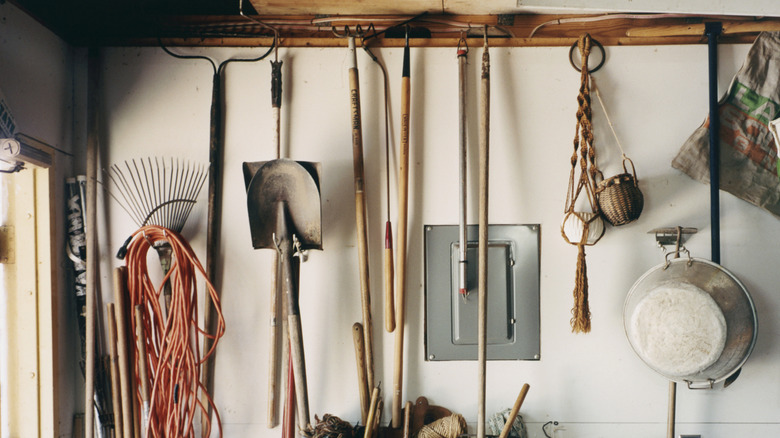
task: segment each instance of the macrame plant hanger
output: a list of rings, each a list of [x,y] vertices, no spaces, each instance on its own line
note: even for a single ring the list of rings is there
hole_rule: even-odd
[[[590,89],[590,77],[588,69],[588,58],[593,42],[589,34],[583,34],[576,43],[581,56],[581,83],[579,88],[577,118],[571,163],[571,169],[567,194],[564,220],[560,231],[567,243],[578,246],[578,254],[575,281],[575,286],[573,291],[574,301],[571,323],[572,331],[576,333],[588,333],[591,328],[588,294],[587,272],[585,256],[585,246],[593,245],[603,236],[604,227],[596,196],[596,177],[603,178],[596,164],[596,153],[593,143],[592,115]],[[579,197],[584,194],[591,211],[577,211],[575,206]],[[579,173],[577,165],[579,161]]]

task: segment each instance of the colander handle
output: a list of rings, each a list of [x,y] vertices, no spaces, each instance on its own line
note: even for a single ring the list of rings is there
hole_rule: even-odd
[[[712,389],[714,386],[715,380],[710,378],[705,381],[701,382],[696,382],[685,380],[688,388],[692,390],[701,390]]]

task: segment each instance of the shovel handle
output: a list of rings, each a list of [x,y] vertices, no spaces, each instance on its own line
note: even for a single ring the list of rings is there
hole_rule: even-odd
[[[274,428],[278,423],[278,403],[280,391],[279,385],[280,375],[279,370],[280,358],[279,349],[280,351],[281,325],[279,322],[280,308],[280,290],[278,286],[279,271],[280,267],[278,253],[274,251],[272,262],[271,292],[270,309],[271,314],[269,324],[269,362],[268,385],[268,400],[267,423],[267,428]]]

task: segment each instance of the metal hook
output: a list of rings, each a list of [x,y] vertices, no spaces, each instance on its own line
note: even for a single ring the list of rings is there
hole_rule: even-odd
[[[356,24],[354,32],[351,32],[349,25],[344,25],[344,32],[340,33],[337,31],[335,26],[331,26],[331,30],[334,35],[339,38],[348,38],[352,37],[359,38],[363,38],[373,26],[373,24],[370,24],[368,30],[365,32],[360,24]]]
[[[553,426],[557,426],[559,423],[556,421],[548,421],[542,426],[542,430],[544,434],[547,438],[553,438],[548,434],[546,429],[548,425],[552,424]]]
[[[457,50],[458,56],[464,56],[468,53],[469,49],[467,40],[464,36],[464,31],[460,31],[460,38],[457,45]]]
[[[299,257],[302,263],[307,261],[308,255],[307,251],[303,250],[300,241],[294,233],[292,236],[293,242],[293,249],[294,247],[293,256],[295,257]]]
[[[606,55],[605,50],[602,44],[595,39],[591,38],[593,45],[600,50],[602,55],[599,64],[594,68],[588,69],[590,73],[594,73],[600,69],[604,64],[606,59]],[[576,41],[571,47],[569,53],[569,60],[571,65],[576,71],[581,72],[581,67],[577,67],[577,66],[574,62],[573,56],[575,52],[574,51],[578,44]]]

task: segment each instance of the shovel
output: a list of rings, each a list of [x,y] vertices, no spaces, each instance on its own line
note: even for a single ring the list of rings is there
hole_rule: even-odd
[[[298,417],[300,430],[306,430],[309,425],[309,415],[304,353],[298,295],[299,268],[302,251],[309,249],[322,249],[321,230],[321,212],[319,179],[320,167],[319,163],[293,161],[288,159],[279,159],[265,162],[244,162],[243,169],[247,193],[247,202],[253,248],[270,248],[278,250],[281,272],[282,288],[287,298],[288,325],[291,353],[290,359],[294,370]]]

